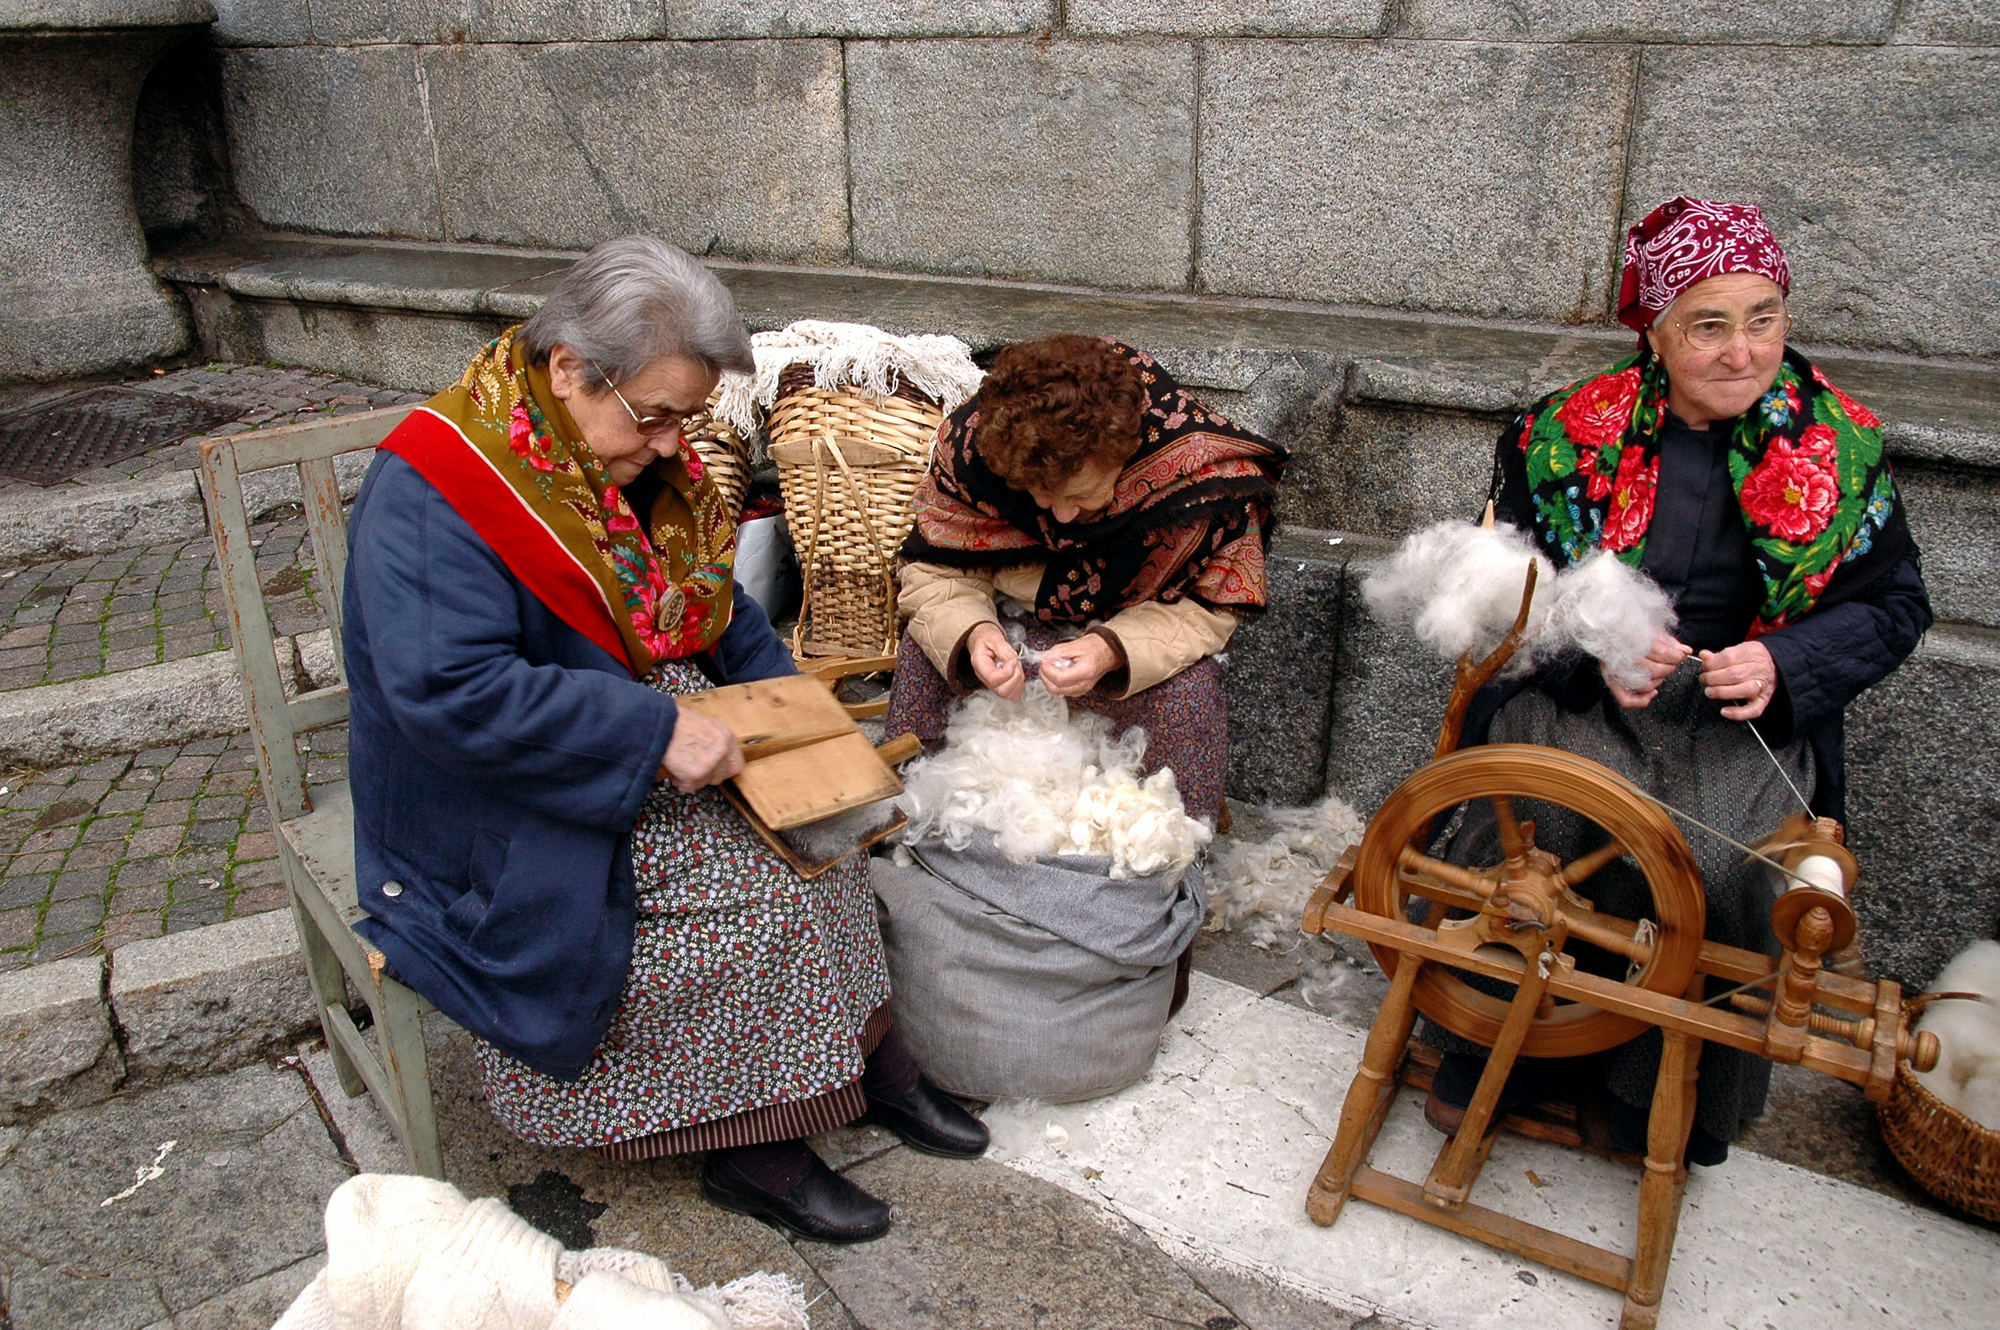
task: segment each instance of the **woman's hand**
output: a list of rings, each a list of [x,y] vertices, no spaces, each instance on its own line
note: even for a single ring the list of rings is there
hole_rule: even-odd
[[[744,770],[745,759],[733,732],[725,725],[682,707],[678,712],[675,728],[664,755],[659,778],[671,780],[681,793],[691,793],[739,774]]]
[[[973,671],[981,683],[1003,699],[1017,701],[1024,693],[1026,677],[1020,658],[997,623],[983,622],[973,628],[967,637],[967,649]]]
[[[1774,659],[1766,646],[1756,641],[1747,641],[1722,651],[1700,653],[1701,679],[1708,697],[1719,700],[1733,700],[1735,705],[1725,706],[1720,712],[1725,719],[1753,721],[1764,713],[1774,695],[1778,676]]]
[[[1073,640],[1061,643],[1044,653],[1040,662],[1039,677],[1052,694],[1065,697],[1078,696],[1088,692],[1108,673],[1119,665],[1117,654],[1103,637],[1094,633],[1088,633]]]
[[[1655,699],[1662,683],[1674,672],[1690,653],[1692,649],[1666,632],[1660,632],[1642,663],[1649,681],[1639,689],[1628,689],[1606,677],[1606,683],[1616,701],[1623,707],[1630,709],[1645,708]]]

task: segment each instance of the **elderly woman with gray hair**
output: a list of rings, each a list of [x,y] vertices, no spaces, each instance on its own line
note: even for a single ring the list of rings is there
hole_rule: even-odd
[[[987,1144],[983,1126],[925,1082],[891,1026],[885,963],[864,862],[851,861],[808,883],[765,847],[716,787],[744,765],[729,729],[676,706],[675,695],[794,671],[763,611],[732,584],[736,521],[681,440],[681,423],[703,408],[723,369],[751,370],[750,343],[727,290],[685,252],[646,236],[602,243],[567,274],[535,317],[486,346],[456,386],[430,399],[385,440],[355,504],[344,606],[360,928],[400,978],[473,1034],[488,1101],[503,1124],[530,1143],[590,1147],[625,1160],[707,1150],[701,1185],[711,1201],[823,1241],[863,1241],[887,1230],[889,1207],[827,1168],[803,1139],[866,1115],[934,1154],[976,1156]]]

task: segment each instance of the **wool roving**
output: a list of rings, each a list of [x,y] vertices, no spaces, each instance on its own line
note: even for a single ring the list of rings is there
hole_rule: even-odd
[[[936,838],[952,849],[964,850],[979,832],[991,833],[1000,852],[1017,863],[1053,855],[1103,855],[1112,858],[1111,876],[1121,878],[1163,875],[1172,884],[1210,841],[1213,830],[1187,813],[1170,770],[1140,776],[1147,737],[1136,725],[1114,739],[1110,719],[1070,707],[1036,680],[1029,681],[1021,699],[1009,702],[984,689],[961,702],[948,724],[942,751],[912,762],[903,772],[905,792],[897,801],[910,820],[898,839],[910,843]]]
[[[1546,621],[1553,590],[1554,570],[1550,561],[1536,551],[1525,534],[1504,522],[1487,529],[1464,521],[1446,521],[1418,531],[1406,538],[1391,558],[1367,571],[1362,591],[1373,613],[1386,622],[1410,626],[1424,643],[1449,661],[1468,651],[1478,658],[1491,651],[1510,629],[1518,614],[1527,569],[1531,563],[1537,568],[1537,586],[1527,631],[1530,637],[1537,635]]]
[[[1956,956],[1929,985],[1933,992],[1964,992],[1978,994],[1985,1000],[1932,1001],[1917,1021],[1915,1030],[1934,1034],[1940,1042],[1939,1062],[1932,1071],[1914,1073],[1922,1084],[1942,1101],[1989,1128],[2000,1130],[2000,941],[1977,941]]]
[[[1501,522],[1488,529],[1464,522],[1437,523],[1408,537],[1392,557],[1367,572],[1362,591],[1373,612],[1386,622],[1410,626],[1422,642],[1449,661],[1469,651],[1477,660],[1497,646],[1517,618],[1528,565],[1534,563],[1538,579],[1522,646],[1506,669],[1515,674],[1574,650],[1598,660],[1610,680],[1634,689],[1648,681],[1642,662],[1659,634],[1672,628],[1676,620],[1670,599],[1651,579],[1610,552],[1598,551],[1559,573],[1519,529]]]
[[[1211,848],[1203,873],[1209,900],[1209,930],[1240,930],[1253,945],[1269,950],[1296,939],[1302,910],[1308,898],[1348,847],[1358,842],[1366,826],[1357,813],[1341,799],[1331,796],[1315,806],[1297,807],[1251,806],[1238,810],[1235,827]]]

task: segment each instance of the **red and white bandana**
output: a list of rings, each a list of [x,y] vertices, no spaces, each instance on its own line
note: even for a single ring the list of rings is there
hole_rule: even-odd
[[[1766,276],[1789,295],[1790,271],[1784,252],[1756,206],[1702,200],[1683,195],[1664,203],[1628,231],[1617,319],[1642,334],[1687,288],[1704,279],[1728,273],[1743,272]]]

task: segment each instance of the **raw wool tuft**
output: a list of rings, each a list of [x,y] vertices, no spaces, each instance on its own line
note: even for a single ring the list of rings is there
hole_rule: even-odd
[[[1434,525],[1409,535],[1391,558],[1367,572],[1362,591],[1372,611],[1386,622],[1411,626],[1422,641],[1449,661],[1467,652],[1481,658],[1499,644],[1517,617],[1527,568],[1531,562],[1537,567],[1537,586],[1527,631],[1536,636],[1547,619],[1554,575],[1552,562],[1534,550],[1526,534],[1503,522],[1488,529],[1469,522],[1451,521]]]
[[[752,393],[755,403],[768,410],[775,403],[783,370],[800,363],[813,367],[815,386],[828,390],[851,387],[880,398],[892,395],[903,380],[937,400],[947,416],[975,393],[984,377],[963,340],[947,335],[898,336],[871,325],[801,319],[780,331],[755,334],[751,340],[757,367]]]
[[[1643,662],[1657,637],[1675,625],[1676,615],[1668,595],[1644,573],[1631,567],[1610,551],[1598,550],[1557,576],[1554,601],[1541,639],[1534,644],[1535,657],[1540,660],[1573,648],[1601,662],[1604,674],[1613,682],[1630,689],[1642,688],[1651,680]]]
[[[1931,1072],[1914,1072],[1920,1082],[1938,1098],[1988,1128],[2000,1131],[2000,941],[1977,941],[1954,958],[1933,981],[1930,991],[1979,993],[1984,1001],[1960,1000],[1931,1002],[1915,1025],[1916,1031],[1936,1034],[1941,1046],[1938,1064]]]
[[[1170,769],[1140,777],[1147,736],[1135,725],[1114,740],[1110,719],[1070,707],[1036,680],[1030,680],[1021,700],[1009,702],[984,689],[964,699],[950,721],[941,752],[912,762],[903,773],[905,792],[897,801],[911,823],[897,838],[910,843],[936,838],[954,850],[964,850],[980,832],[991,833],[1000,852],[1018,863],[1055,855],[1105,855],[1112,859],[1112,878],[1163,876],[1173,885],[1214,835],[1208,825],[1188,815]]]
[[[1253,945],[1269,951],[1297,938],[1305,902],[1348,847],[1359,841],[1366,826],[1354,809],[1331,795],[1319,804],[1300,808],[1254,806],[1240,810],[1234,830],[1211,848],[1203,873],[1209,897],[1209,930],[1240,930]]]
[[[1373,612],[1386,622],[1411,626],[1421,641],[1449,661],[1467,652],[1478,660],[1499,644],[1517,618],[1528,562],[1537,567],[1537,585],[1521,647],[1506,669],[1516,674],[1574,650],[1601,661],[1608,677],[1626,687],[1640,687],[1648,678],[1641,663],[1659,634],[1672,628],[1676,618],[1669,598],[1651,579],[1607,551],[1597,551],[1558,574],[1518,528],[1500,522],[1490,529],[1455,521],[1436,524],[1409,536],[1390,559],[1368,571],[1362,590]]]

